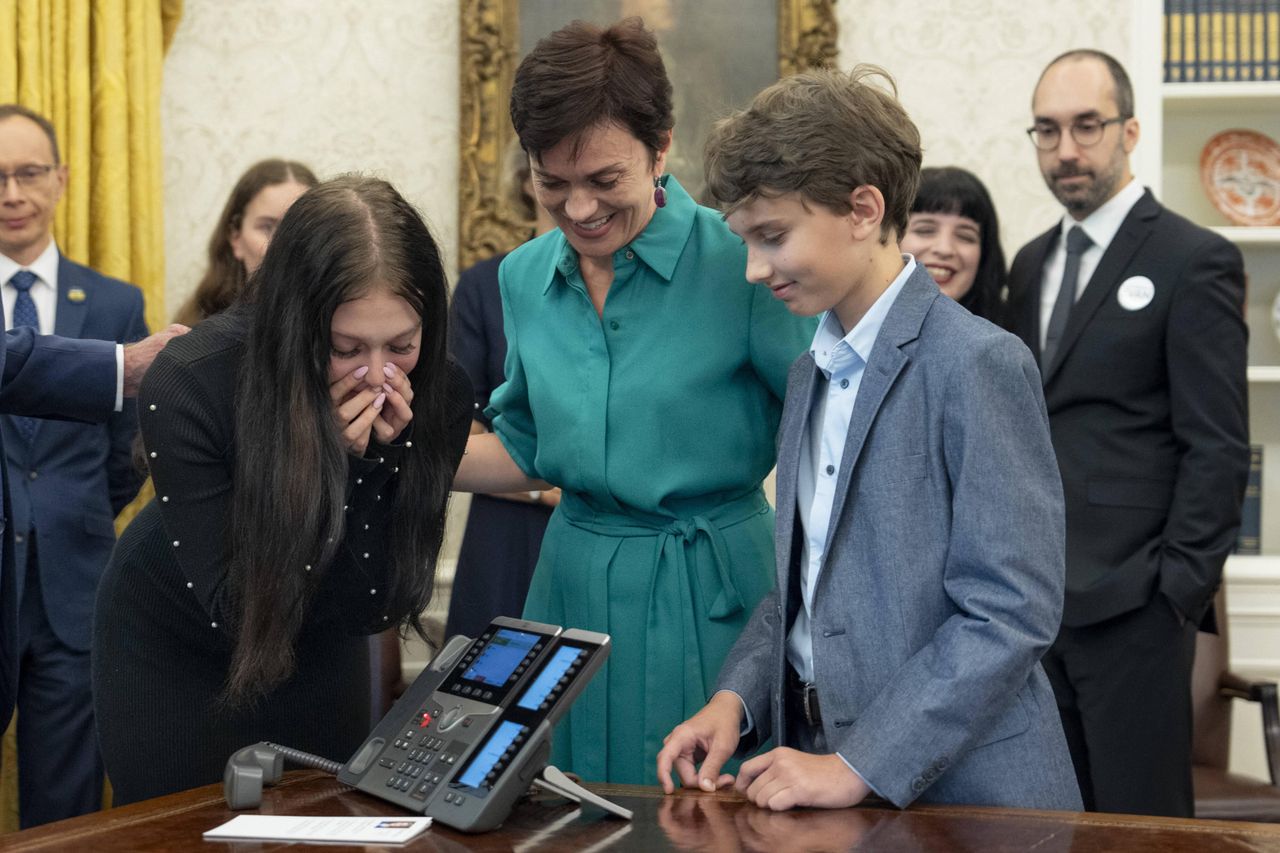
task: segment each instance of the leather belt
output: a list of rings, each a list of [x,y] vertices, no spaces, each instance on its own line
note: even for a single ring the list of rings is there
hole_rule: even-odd
[[[788,690],[795,701],[795,706],[801,713],[802,718],[809,726],[818,728],[822,727],[822,722],[817,691],[815,686],[811,683],[802,681],[794,670],[788,665]]]

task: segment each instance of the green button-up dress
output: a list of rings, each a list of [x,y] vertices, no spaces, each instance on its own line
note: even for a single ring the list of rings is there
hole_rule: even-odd
[[[524,618],[611,634],[612,656],[555,732],[552,763],[592,781],[652,784],[662,737],[703,706],[729,648],[773,580],[773,515],[760,486],[775,461],[775,441],[789,365],[810,344],[815,322],[792,316],[765,288],[745,282],[745,249],[717,212],[698,206],[671,176],[664,178],[669,201],[635,240],[614,255],[614,279],[600,317],[590,301],[575,252],[558,229],[512,251],[499,269],[508,349],[505,384],[494,392],[488,412],[498,437],[524,472],[562,487],[563,499],[548,526],[524,612]]]

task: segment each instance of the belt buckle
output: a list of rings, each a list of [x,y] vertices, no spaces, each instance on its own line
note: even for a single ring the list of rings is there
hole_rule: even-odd
[[[810,726],[817,726],[821,725],[820,711],[817,698],[816,687],[809,683],[801,682],[802,701],[802,705],[806,721]]]

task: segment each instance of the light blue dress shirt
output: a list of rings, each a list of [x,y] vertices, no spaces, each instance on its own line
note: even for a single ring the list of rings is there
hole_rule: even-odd
[[[828,542],[836,484],[859,387],[873,347],[884,320],[917,263],[911,255],[904,255],[904,268],[847,335],[833,311],[828,311],[820,322],[810,352],[824,379],[816,381],[808,430],[802,441],[797,487],[799,518],[804,531],[800,561],[800,585],[803,601],[787,639],[787,659],[804,682],[813,682],[811,619],[814,592],[820,576]]]

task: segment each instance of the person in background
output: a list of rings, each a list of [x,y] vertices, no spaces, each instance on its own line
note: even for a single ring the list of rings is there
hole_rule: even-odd
[[[127,404],[100,423],[0,415],[9,486],[8,508],[13,532],[20,657],[17,736],[20,826],[27,828],[100,809],[103,773],[92,709],[90,669],[90,628],[97,585],[115,542],[114,518],[137,494],[142,481],[132,464],[130,447],[137,430],[136,408]],[[0,107],[0,167],[7,175],[1,198],[6,211],[0,230],[0,278],[7,328],[30,326],[38,333],[128,343],[147,337],[142,291],[72,261],[61,253],[52,233],[54,213],[69,179],[68,167],[61,163],[54,128],[44,117],[20,108]]]
[[[1087,810],[1187,817],[1193,816],[1191,675],[1197,625],[1211,610],[1226,558],[1235,542],[1249,463],[1243,261],[1236,246],[1164,207],[1134,179],[1128,160],[1141,135],[1128,74],[1114,58],[1097,50],[1073,50],[1048,64],[1033,91],[1031,138],[1045,183],[1064,208],[1058,222],[1019,251],[1010,271],[1010,326],[1038,358],[1066,503],[1066,593],[1062,629],[1043,660],[1055,693]]]
[[[473,495],[455,572],[446,626],[446,638],[458,634],[477,637],[496,615],[520,617],[551,513],[559,500],[558,488],[499,494]],[[473,265],[460,275],[450,304],[449,352],[467,372],[477,397],[472,433],[489,432],[491,422],[486,412],[492,392],[504,382],[503,367],[507,353],[498,271],[506,252]],[[536,203],[528,156],[515,143],[508,153],[507,171],[511,199],[526,221],[534,222],[531,237],[540,235],[556,227],[549,214]]]
[[[106,770],[122,804],[218,781],[232,751],[265,739],[344,761],[363,740],[370,726],[370,682],[366,635],[405,625],[423,632],[419,616],[430,601],[450,482],[466,442],[473,402],[467,376],[446,355],[447,284],[437,245],[420,216],[387,182],[348,176],[313,187],[288,210],[242,303],[205,321],[156,363],[138,399],[141,429],[157,495],[123,533],[98,592],[93,645],[94,700]]]
[[[270,240],[289,206],[304,192],[318,183],[316,176],[306,165],[295,161],[272,158],[255,163],[237,181],[222,211],[208,244],[208,263],[205,273],[193,292],[176,314],[175,321],[190,326],[229,307],[242,293],[247,279],[260,267]]]
[[[974,174],[958,167],[930,167],[921,170],[920,187],[912,204],[908,225],[900,243],[901,250],[914,256],[928,271],[943,292],[974,314],[999,324],[1002,317],[1006,285],[1006,261],[1000,241],[998,217],[987,189]]]
[[[589,780],[652,784],[653,758],[670,728],[705,702],[725,654],[772,583],[772,512],[761,487],[775,460],[774,442],[788,366],[812,335],[813,321],[793,317],[766,291],[746,284],[744,248],[715,211],[699,207],[664,167],[673,125],[671,87],[653,35],[634,17],[605,28],[577,21],[541,40],[517,68],[511,102],[512,124],[532,166],[535,194],[558,227],[512,251],[499,269],[508,350],[504,382],[490,400],[493,434],[472,436],[454,487],[464,491],[505,492],[562,487],[561,502],[549,523],[523,615],[531,620],[610,633],[612,656],[557,729],[550,761]]]

